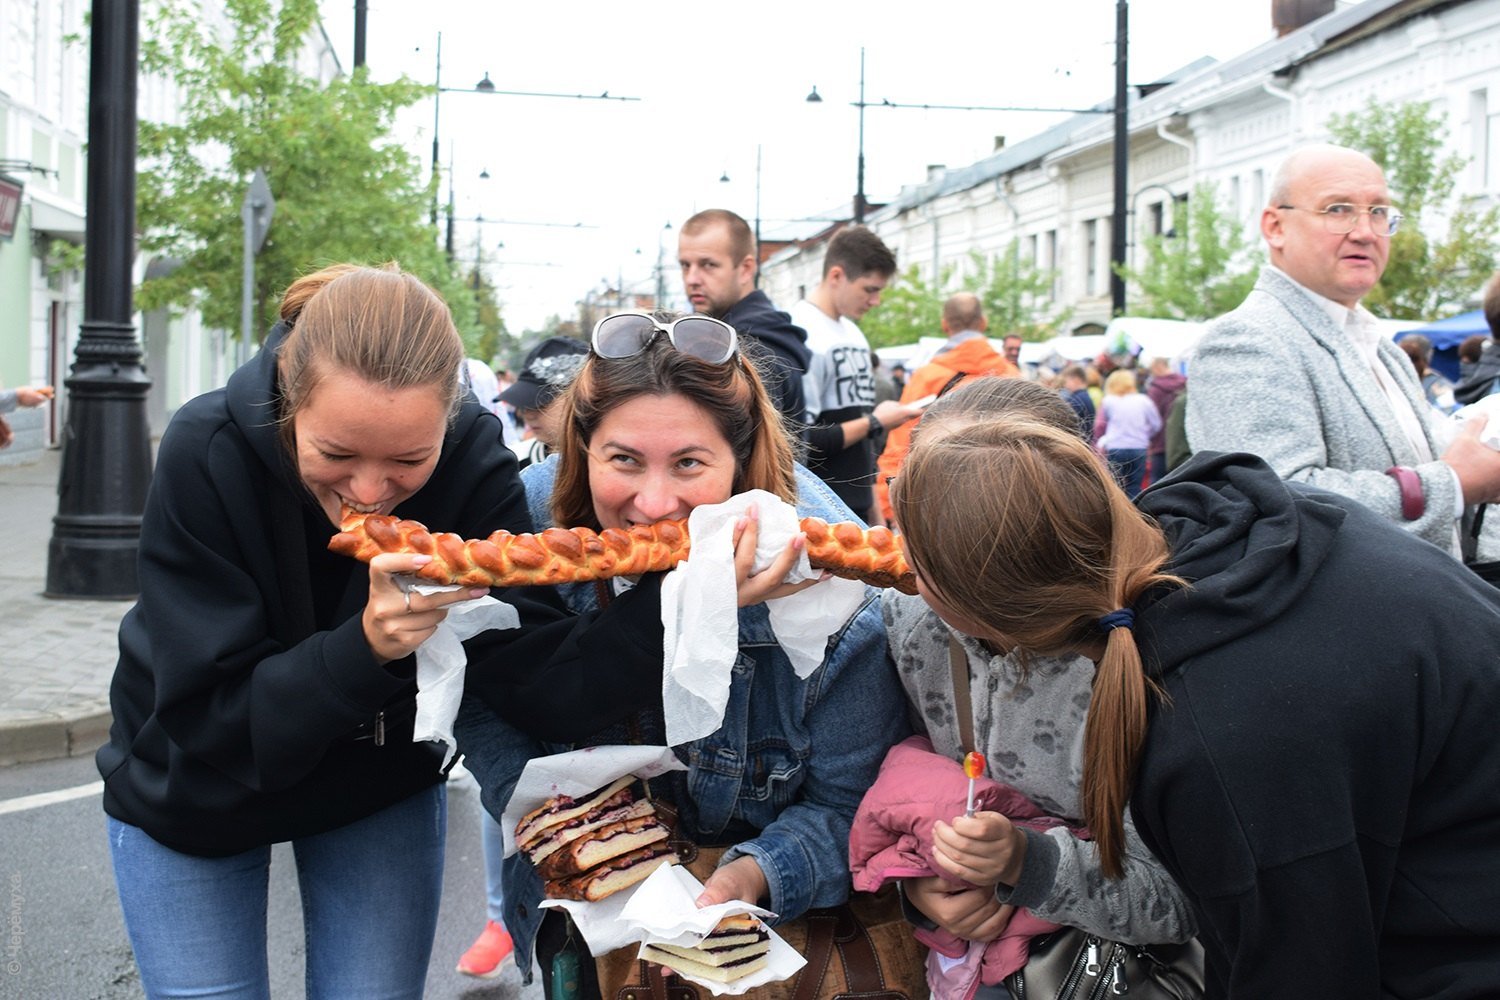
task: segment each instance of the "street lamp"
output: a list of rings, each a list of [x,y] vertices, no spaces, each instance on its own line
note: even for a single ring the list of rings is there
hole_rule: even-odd
[[[57,507],[49,546],[45,594],[50,597],[122,599],[138,594],[137,556],[146,495],[151,476],[151,454],[146,399],[151,382],[142,365],[142,354],[132,317],[132,263],[135,240],[136,152],[139,0],[93,3],[88,104],[87,226],[85,244],[84,311],[72,369],[65,382],[69,394]]]
[[[759,278],[761,223],[761,185],[762,145],[757,144],[755,196],[755,207],[753,233],[756,250],[756,268],[753,278],[753,287],[759,288]],[[816,94],[816,86],[806,100],[810,102],[821,103],[822,98]],[[719,179],[721,183],[731,182],[726,169]]]
[[[659,310],[665,309],[665,273],[663,260],[664,248],[664,234],[672,229],[672,225],[669,219],[664,225],[658,235],[658,252],[656,265],[655,284],[655,307]]]
[[[863,45],[860,50],[860,69],[859,100],[854,104],[858,109],[858,143],[857,166],[857,184],[853,207],[854,221],[861,224],[864,220],[866,204],[864,189],[865,160],[864,155],[864,111],[866,106],[865,95],[865,50]],[[809,103],[823,103],[815,84],[805,100]]]
[[[455,218],[454,165],[454,145],[450,140],[449,190],[448,196],[445,250],[447,258],[451,261],[455,254],[454,227]],[[489,179],[488,169],[482,169],[478,179],[485,180]]]
[[[640,101],[639,97],[612,96],[607,89],[599,95],[593,95],[540,92],[503,91],[496,88],[487,71],[473,87],[465,88],[443,87],[441,81],[441,51],[442,33],[438,31],[435,55],[434,112],[434,125],[432,143],[432,175],[436,183],[440,173],[440,152],[439,137],[440,115],[440,99],[442,93],[475,93],[492,95],[568,99],[573,100],[600,100],[629,102]],[[431,217],[432,225],[437,225],[438,207],[438,198],[435,185]]]

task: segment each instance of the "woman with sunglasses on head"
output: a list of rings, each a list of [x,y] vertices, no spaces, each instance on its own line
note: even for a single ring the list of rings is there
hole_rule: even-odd
[[[887,662],[877,596],[869,590],[855,613],[829,639],[823,661],[807,679],[799,680],[770,626],[765,601],[807,586],[782,584],[796,554],[797,537],[763,573],[750,572],[758,525],[752,515],[743,521],[734,551],[739,603],[739,646],[722,727],[708,736],[673,748],[687,769],[653,781],[653,791],[676,807],[679,833],[700,844],[728,847],[699,900],[701,905],[737,898],[767,906],[785,920],[844,901],[850,886],[846,853],[850,820],[886,749],[907,734],[903,697]],[[594,331],[592,353],[563,402],[564,436],[560,455],[525,471],[527,495],[537,522],[603,529],[686,517],[698,505],[718,504],[748,490],[765,490],[796,506],[798,514],[842,522],[853,517],[819,479],[793,461],[793,445],[758,374],[739,351],[733,328],[708,317],[624,314],[603,318]],[[543,887],[529,861],[517,854],[508,861],[505,895],[520,968],[529,982],[533,949],[552,996],[553,957],[567,948],[579,955],[584,997],[597,992],[591,960],[559,911],[537,911]],[[457,732],[491,814],[499,816],[528,758],[573,747],[530,742],[470,699],[460,715]],[[576,745],[665,742],[660,674],[651,683],[654,705]],[[629,581],[610,588],[579,585],[562,588],[568,605],[583,613],[631,591]],[[646,574],[634,588],[659,588],[661,574]]]
[[[1500,713],[1500,595],[1450,556],[1345,497],[1281,480],[1259,457],[1201,452],[1133,504],[1078,436],[1033,420],[1002,414],[917,441],[892,491],[909,558],[925,600],[951,627],[1022,655],[1082,656],[1096,664],[1083,746],[1082,807],[1106,878],[1119,878],[1129,861],[1126,805],[1142,838],[1183,889],[1194,909],[1207,962],[1208,997],[1494,997],[1500,964],[1500,751],[1493,722]],[[943,867],[974,885],[1016,886],[1014,839],[1003,823],[981,815],[938,826],[934,837]]]
[[[413,651],[435,631],[452,604],[486,594],[471,587],[427,596],[401,589],[395,574],[412,573],[430,557],[386,552],[367,565],[327,550],[345,509],[413,518],[475,537],[531,528],[514,456],[502,443],[497,419],[460,386],[463,345],[440,295],[400,269],[337,265],[296,280],[283,297],[280,320],[260,352],[218,389],[185,403],[163,436],[141,526],[138,601],[122,620],[110,740],[97,754],[119,897],[146,996],[268,997],[266,910],[271,844],[292,843],[305,916],[308,997],[420,997],[437,922],[446,819],[442,747],[413,741],[416,685]],[[502,594],[519,612],[522,628],[485,632],[465,643],[475,689],[513,720],[553,739],[591,731],[631,705],[637,663],[659,669],[660,645],[632,658],[630,600],[621,599],[617,622],[592,645],[550,587]],[[601,697],[580,704],[584,689]]]

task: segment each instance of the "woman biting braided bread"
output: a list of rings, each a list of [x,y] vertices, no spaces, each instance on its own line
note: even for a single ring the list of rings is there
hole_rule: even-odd
[[[446,304],[429,286],[397,269],[338,265],[297,280],[283,297],[280,322],[261,349],[223,388],[193,399],[177,413],[163,438],[141,525],[138,602],[122,620],[110,742],[97,754],[119,896],[147,997],[218,994],[228,986],[267,995],[266,897],[272,843],[292,842],[305,906],[308,996],[420,997],[436,924],[444,847],[445,806],[441,747],[414,741],[414,651],[469,589],[425,597],[400,590],[392,575],[419,569],[425,556],[385,552],[366,565],[325,551],[343,506],[427,520],[475,535],[531,528],[514,456],[500,441],[500,424],[459,386],[463,347]],[[472,672],[485,677],[491,702],[540,736],[566,739],[604,724],[634,707],[636,665],[659,674],[662,641],[649,589],[609,610],[615,623],[571,639],[584,622],[567,612],[550,588],[505,594],[521,613],[522,629],[484,633],[466,643]],[[368,912],[371,899],[399,900],[367,920],[338,915]]]
[[[846,852],[851,819],[887,748],[907,734],[903,696],[888,660],[878,602],[871,590],[850,619],[830,637],[821,666],[800,681],[770,627],[765,599],[792,593],[798,586],[781,584],[803,539],[798,535],[764,573],[750,571],[759,524],[750,516],[741,525],[735,552],[739,586],[739,649],[722,726],[710,735],[673,749],[688,768],[653,782],[654,791],[677,807],[680,833],[702,844],[728,846],[699,903],[739,899],[766,905],[786,920],[844,900],[850,888]],[[593,351],[564,403],[565,433],[560,455],[524,472],[527,495],[536,523],[623,529],[686,517],[694,508],[759,488],[795,505],[799,515],[846,522],[854,518],[817,477],[795,463],[792,440],[731,326],[704,316],[621,314],[602,319],[593,333]],[[491,814],[499,816],[529,755],[570,749],[570,745],[531,746],[471,698],[458,720],[458,736]],[[537,910],[543,887],[530,863],[518,854],[507,862],[506,917],[524,978],[530,979],[533,953],[548,982],[557,952],[583,946],[560,912]],[[577,745],[665,741],[659,677],[655,705]],[[561,586],[568,605],[583,613],[631,592],[619,581]],[[579,954],[584,996],[598,995],[591,962],[585,950]]]

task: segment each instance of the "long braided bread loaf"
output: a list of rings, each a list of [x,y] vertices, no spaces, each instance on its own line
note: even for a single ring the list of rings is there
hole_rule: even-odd
[[[581,582],[671,569],[690,553],[685,520],[670,520],[622,529],[550,528],[535,534],[498,531],[484,539],[466,540],[453,533],[432,532],[416,521],[347,512],[339,532],[329,542],[329,550],[367,562],[382,552],[427,554],[433,559],[415,574],[434,583],[507,587]],[[915,593],[915,582],[894,534],[882,527],[865,529],[851,522],[830,523],[812,517],[801,520],[811,566],[875,585]]]

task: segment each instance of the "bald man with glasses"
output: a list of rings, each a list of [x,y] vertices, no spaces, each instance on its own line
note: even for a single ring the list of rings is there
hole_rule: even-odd
[[[1414,368],[1360,302],[1382,276],[1401,217],[1391,201],[1382,169],[1364,153],[1333,145],[1313,145],[1292,152],[1277,171],[1259,224],[1271,258],[1244,304],[1210,324],[1190,363],[1186,429],[1192,451],[1244,451],[1259,455],[1284,479],[1310,484],[1353,498],[1433,543],[1459,554],[1460,521],[1469,505],[1500,500],[1500,454],[1481,443],[1482,420],[1469,423],[1455,434],[1435,425]]]

